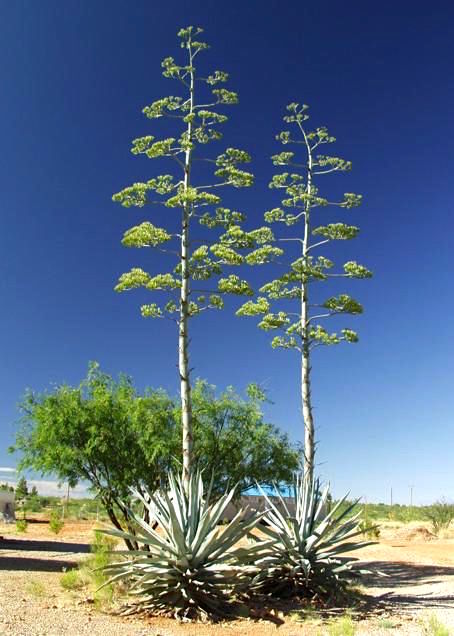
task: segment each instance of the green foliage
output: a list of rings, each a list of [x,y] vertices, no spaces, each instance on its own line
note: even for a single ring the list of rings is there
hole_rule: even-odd
[[[15,491],[15,495],[17,500],[25,500],[29,494],[28,489],[28,485],[26,480],[25,477],[21,477],[17,483]]]
[[[324,328],[320,324],[315,326],[311,327],[308,334],[312,344],[314,343],[327,345],[336,344],[340,343],[340,339],[337,333],[330,333]]]
[[[105,573],[111,575],[110,583],[121,580],[127,580],[134,595],[138,597],[135,609],[172,614],[181,618],[202,618],[224,615],[231,611],[232,597],[246,587],[254,568],[249,565],[256,555],[263,551],[265,543],[241,548],[236,545],[250,531],[257,521],[255,516],[247,520],[247,509],[241,510],[232,521],[219,528],[218,524],[226,515],[226,510],[234,495],[234,489],[221,496],[215,504],[210,503],[210,493],[205,493],[201,473],[192,473],[187,493],[180,478],[169,474],[169,491],[135,495],[150,512],[150,518],[157,522],[160,532],[138,517],[133,517],[140,528],[138,538],[142,548],[122,555],[127,558],[110,564],[104,568]],[[104,531],[114,537],[125,538],[125,533],[117,530]]]
[[[340,200],[330,200],[320,195],[316,182],[320,175],[351,170],[351,162],[331,155],[315,153],[322,145],[335,143],[335,139],[324,126],[309,131],[305,123],[309,118],[307,104],[290,103],[287,107],[287,113],[283,118],[292,130],[285,130],[277,135],[277,140],[285,146],[294,145],[296,150],[285,150],[272,156],[274,166],[286,166],[288,171],[274,174],[269,185],[272,190],[281,191],[281,205],[265,212],[265,222],[295,226],[293,234],[284,236],[285,246],[293,249],[296,245],[301,247],[301,257],[292,262],[288,270],[260,288],[260,293],[266,297],[255,304],[249,301],[237,311],[237,315],[255,316],[261,313],[266,314],[257,325],[263,330],[280,329],[283,335],[272,337],[273,348],[295,349],[307,356],[313,346],[338,344],[343,341],[353,343],[358,341],[357,333],[348,328],[341,329],[339,333],[329,333],[324,326],[312,324],[313,318],[326,319],[341,313],[354,315],[362,313],[362,306],[346,294],[330,298],[320,305],[311,302],[311,285],[315,282],[326,281],[333,277],[364,279],[373,276],[369,270],[355,261],[348,261],[343,267],[343,272],[329,271],[335,266],[332,261],[323,256],[314,257],[312,250],[336,240],[351,240],[359,234],[359,227],[339,222],[318,226],[314,224],[318,207],[335,206],[341,209],[356,207],[361,203],[362,196],[347,192]],[[283,311],[282,301],[296,301],[296,309],[291,312],[298,320],[291,322],[285,317],[291,314]],[[287,255],[280,249],[279,257],[282,261]],[[266,262],[277,256],[278,254],[267,255]],[[268,241],[271,245],[276,240],[274,236]],[[327,310],[320,315],[319,306]],[[317,242],[311,241],[311,236],[317,237]],[[267,302],[267,311],[261,310]]]
[[[270,546],[268,555],[257,563],[261,570],[256,579],[256,584],[259,589],[278,596],[297,595],[331,598],[345,590],[345,586],[362,571],[356,569],[356,558],[344,554],[370,544],[366,542],[350,541],[361,533],[358,520],[361,513],[349,517],[355,503],[341,510],[345,498],[339,502],[328,513],[328,488],[321,492],[317,481],[310,487],[306,486],[303,478],[299,477],[295,485],[294,495],[295,513],[291,513],[282,497],[278,495],[279,507],[264,493],[269,509],[264,518],[265,524],[262,528],[263,533],[274,542]]]
[[[148,318],[162,318],[163,314],[159,306],[155,303],[150,303],[152,304],[142,305],[140,309],[142,316]],[[166,306],[167,311],[169,311],[167,304]]]
[[[126,231],[122,243],[127,247],[160,249],[172,265],[168,273],[154,275],[137,268],[121,275],[114,290],[121,292],[142,287],[152,292],[159,291],[171,294],[171,298],[164,301],[144,304],[141,308],[142,317],[169,318],[177,322],[197,316],[205,309],[221,309],[225,304],[218,300],[200,305],[192,296],[191,282],[222,277],[210,292],[220,294],[251,295],[252,291],[246,281],[224,276],[226,267],[267,262],[282,252],[270,245],[261,247],[260,236],[253,233],[242,233],[248,239],[242,242],[229,235],[229,241],[204,239],[207,245],[192,248],[198,241],[191,240],[195,223],[214,230],[221,228],[229,231],[233,225],[240,231],[239,224],[245,220],[245,215],[221,206],[221,188],[228,186],[236,188],[251,187],[254,176],[242,168],[251,161],[250,155],[242,149],[229,147],[210,156],[205,155],[206,145],[223,139],[219,128],[229,119],[222,111],[239,100],[236,93],[218,85],[228,81],[228,74],[219,70],[204,75],[194,63],[197,55],[210,47],[206,44],[195,39],[202,29],[189,27],[179,31],[184,58],[181,64],[173,57],[166,57],[162,63],[164,77],[177,81],[182,94],[171,95],[157,99],[142,110],[148,119],[171,119],[174,131],[171,136],[160,139],[153,135],[146,135],[132,140],[132,151],[134,155],[167,161],[175,167],[174,174],[161,174],[145,182],[131,184],[113,196],[113,200],[125,207],[159,205],[178,212],[176,219],[181,219],[181,230],[175,233],[146,221]],[[191,182],[194,164],[193,159],[207,160],[214,166],[212,183],[195,187]],[[173,292],[182,288],[185,281],[190,286],[175,297]],[[237,250],[255,250],[251,257]],[[183,292],[188,299],[187,303],[181,300]],[[204,248],[205,258],[197,256]],[[166,217],[170,226],[174,225],[173,220]],[[187,254],[183,259],[183,245]]]
[[[129,502],[129,487],[153,489],[166,478],[167,469],[181,465],[181,403],[161,390],[146,389],[142,395],[135,389],[130,378],[121,375],[118,381],[100,371],[98,364],[91,364],[87,378],[76,387],[60,386],[51,393],[27,393],[21,405],[23,417],[13,450],[21,453],[20,469],[29,468],[41,474],[54,474],[60,482],[69,482],[72,487],[81,479],[88,482],[111,520],[118,527],[129,526],[128,512],[122,502]],[[267,485],[274,481],[289,483],[300,459],[299,453],[280,430],[265,421],[260,406],[262,400],[256,390],[247,400],[239,397],[231,388],[217,396],[214,386],[200,380],[193,388],[193,411],[195,435],[195,459],[209,474],[214,473],[213,493],[221,493],[228,483],[239,483],[238,492],[243,492],[259,481]],[[48,498],[39,498],[43,505],[56,502]],[[221,300],[214,296],[207,300],[213,304]],[[90,514],[95,514],[97,503],[93,502]],[[74,506],[73,514],[78,515],[79,507]]]
[[[361,265],[354,261],[350,261],[345,263],[343,267],[347,277],[352,278],[372,278],[372,273],[367,268]]]
[[[279,257],[283,254],[283,249],[269,245],[265,245],[255,250],[254,250],[247,255],[245,261],[250,265],[258,265],[268,263],[274,260]]]
[[[28,525],[27,521],[24,519],[17,519],[16,522],[16,528],[18,532],[22,533],[27,531]]]
[[[351,162],[335,157],[323,155],[317,155],[314,164],[315,166],[324,167],[331,169],[334,168],[335,170],[346,171],[351,170],[352,166]]]
[[[241,280],[238,276],[234,275],[230,275],[226,278],[221,278],[218,282],[218,291],[221,293],[228,293],[236,295],[240,295],[253,296],[253,291],[248,282],[244,280]]]
[[[321,236],[326,238],[330,240],[347,240],[351,239],[356,238],[359,232],[359,228],[354,226],[349,226],[345,224],[341,223],[332,223],[325,226],[321,226],[317,227],[312,230],[312,234],[315,236]]]
[[[158,228],[149,222],[145,222],[137,226],[132,228],[125,232],[122,244],[128,247],[155,247],[170,240],[171,236],[162,228]]]
[[[123,512],[121,502],[128,499],[130,486],[144,484],[153,490],[169,464],[169,458],[176,455],[173,413],[174,406],[170,398],[160,391],[150,392],[143,396],[138,395],[129,378],[121,376],[118,382],[100,371],[98,364],[91,364],[87,378],[76,387],[64,385],[58,387],[51,393],[35,394],[31,392],[27,393],[21,407],[23,414],[22,425],[16,436],[16,442],[12,449],[21,452],[20,466],[30,468],[42,474],[54,474],[61,482],[69,482],[72,487],[80,480],[86,480],[97,494],[105,507],[112,522],[120,525],[121,518],[127,523],[127,513]]]
[[[357,632],[356,626],[350,615],[346,615],[339,618],[331,619],[328,624],[327,629],[327,636],[354,636]]]
[[[433,613],[424,624],[422,632],[423,636],[450,636],[450,631],[444,624],[440,622],[438,618]]]
[[[112,594],[112,586],[109,585],[104,570],[114,559],[115,557],[118,540],[115,538],[106,534],[101,530],[94,530],[94,540],[90,547],[92,553],[85,563],[85,565],[89,570],[90,578],[95,586],[99,588],[103,585],[104,595],[108,599]]]
[[[68,590],[78,590],[84,587],[84,582],[81,577],[78,569],[70,569],[63,573],[60,577],[60,584],[63,589]]]
[[[30,495],[27,499],[25,505],[26,510],[32,512],[39,512],[42,508],[42,506],[40,498],[38,495],[30,494]]]
[[[111,609],[113,601],[122,596],[122,590],[114,587],[107,582],[107,578],[102,570],[111,563],[114,557],[117,540],[102,533],[98,530],[94,530],[94,540],[90,547],[91,551],[90,556],[79,563],[78,567],[64,572],[60,578],[60,584],[63,589],[74,592],[81,590],[88,590],[93,594],[93,598],[95,605],[98,609]],[[101,590],[98,589],[103,586]]]
[[[245,215],[240,212],[232,211],[229,208],[219,207],[213,213],[205,212],[199,216],[199,224],[203,225],[211,229],[213,228],[220,227],[227,229],[233,225],[237,225],[245,220]]]
[[[334,313],[340,313],[359,314],[363,312],[362,305],[346,294],[342,294],[337,297],[332,297],[326,300],[322,305],[323,307],[328,309]]]
[[[252,301],[248,301],[237,311],[237,315],[254,316],[267,313],[269,310],[269,303],[267,299],[263,297],[258,297],[256,302]]]
[[[247,390],[249,400],[241,399],[231,387],[219,395],[216,394],[215,387],[203,381],[197,381],[193,390],[193,408],[195,445],[194,452],[197,463],[204,468],[206,475],[213,478],[212,492],[216,496],[224,492],[229,484],[237,484],[236,492],[240,494],[255,486],[256,482],[269,486],[276,482],[286,484],[291,483],[293,474],[298,468],[301,457],[299,449],[292,446],[287,436],[276,427],[264,421],[260,406],[266,397],[262,389],[256,385],[250,385]]]
[[[25,591],[29,594],[35,598],[41,599],[45,597],[47,591],[45,585],[40,581],[35,579],[31,579],[33,580],[28,581],[25,587]]]
[[[367,513],[367,506],[365,506],[363,512],[363,516],[361,521],[359,525],[359,529],[362,535],[368,539],[373,540],[378,540],[380,536],[380,530],[379,526],[371,521]]]
[[[127,290],[146,286],[150,280],[151,276],[139,268],[133,268],[129,272],[122,274],[116,287],[115,288],[116,291],[123,291]]]
[[[49,527],[50,531],[58,535],[63,528],[64,526],[64,521],[62,517],[61,511],[57,510],[58,509],[53,509],[50,514]]]
[[[259,325],[262,329],[266,331],[280,328],[289,324],[290,320],[285,312],[279,312],[276,314],[271,314],[273,313],[266,314],[260,322]]]
[[[443,530],[447,530],[454,519],[454,505],[444,500],[439,500],[432,505],[426,514],[431,523],[432,529],[435,534],[439,534]]]
[[[418,521],[422,522],[426,522],[433,513],[437,504],[433,504],[429,506],[411,506],[397,504],[389,505],[382,503],[368,503],[366,507],[358,504],[352,508],[351,514],[356,514],[362,511],[362,515],[367,517],[368,522],[378,525],[378,522],[391,520],[401,523],[406,523]],[[351,505],[354,502],[345,501],[341,507],[342,511],[346,507]]]

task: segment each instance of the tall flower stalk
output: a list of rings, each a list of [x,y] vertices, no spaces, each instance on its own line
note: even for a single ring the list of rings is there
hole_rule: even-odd
[[[351,170],[351,162],[335,156],[319,154],[321,148],[336,141],[324,126],[309,130],[305,123],[308,119],[308,106],[293,103],[288,106],[284,120],[290,129],[278,133],[277,140],[285,146],[295,147],[295,151],[284,151],[271,157],[275,166],[284,166],[286,171],[274,175],[269,187],[283,192],[282,205],[265,212],[265,220],[270,224],[278,224],[290,230],[276,239],[286,246],[287,265],[284,273],[262,286],[260,290],[261,295],[254,301],[248,301],[237,311],[237,315],[262,316],[258,326],[266,331],[280,331],[271,342],[273,347],[297,351],[300,358],[301,388],[301,403],[304,426],[304,477],[307,489],[311,489],[314,479],[315,448],[316,444],[311,388],[311,362],[313,350],[322,345],[331,345],[343,342],[354,343],[358,341],[357,332],[345,327],[338,332],[329,332],[320,322],[340,314],[360,315],[363,309],[360,303],[346,294],[330,297],[320,303],[315,303],[312,291],[313,284],[336,277],[364,279],[373,276],[369,270],[355,261],[345,263],[341,272],[333,273],[334,262],[321,255],[315,256],[317,250],[333,241],[354,239],[359,233],[358,227],[340,222],[317,225],[320,211],[328,206],[336,206],[343,210],[359,206],[362,196],[346,192],[339,201],[332,201],[320,195],[318,185],[319,176]],[[300,257],[291,261],[290,245],[297,245]],[[291,300],[295,306],[289,312],[284,305]]]
[[[149,135],[133,140],[132,153],[154,159],[167,159],[174,166],[173,174],[161,174],[143,183],[135,183],[114,195],[113,199],[125,207],[157,205],[180,213],[176,219],[166,216],[167,227],[158,227],[147,220],[127,230],[121,242],[128,247],[157,249],[173,262],[169,272],[151,274],[136,267],[121,275],[115,290],[121,292],[137,288],[166,294],[166,302],[145,304],[140,309],[144,317],[174,320],[178,330],[178,362],[182,410],[183,486],[188,490],[193,456],[193,439],[189,336],[190,320],[207,310],[224,308],[224,294],[252,296],[253,292],[248,282],[235,274],[225,275],[225,268],[265,262],[281,251],[269,243],[275,238],[267,226],[247,233],[241,226],[245,218],[243,213],[221,206],[220,189],[227,186],[238,188],[252,186],[254,176],[241,168],[251,160],[249,154],[243,150],[228,147],[220,154],[208,157],[203,151],[207,144],[220,141],[223,137],[218,127],[229,119],[222,112],[222,108],[238,103],[237,93],[218,86],[228,81],[227,73],[217,70],[208,74],[201,74],[195,64],[196,58],[210,47],[197,39],[202,32],[201,28],[187,27],[177,33],[186,57],[184,64],[178,65],[172,56],[162,61],[163,76],[176,81],[182,95],[162,97],[142,110],[148,119],[166,118],[176,126],[175,136],[159,139]],[[208,229],[217,230],[215,240],[210,240]]]

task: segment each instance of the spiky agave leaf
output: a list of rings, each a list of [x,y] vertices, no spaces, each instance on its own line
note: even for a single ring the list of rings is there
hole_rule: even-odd
[[[266,553],[256,561],[260,569],[254,580],[254,587],[261,591],[283,596],[296,594],[305,596],[334,597],[344,590],[346,584],[363,571],[356,568],[358,559],[344,554],[373,543],[350,541],[355,537],[360,535],[359,518],[361,513],[350,516],[358,500],[342,509],[347,497],[342,498],[328,513],[328,486],[321,492],[318,480],[310,488],[306,487],[302,476],[298,476],[295,485],[294,494],[295,512],[291,515],[283,497],[278,493],[278,502],[277,506],[263,490],[262,492],[270,509],[264,513],[262,531],[272,542],[268,544]]]
[[[201,471],[192,473],[187,496],[180,477],[170,473],[168,490],[144,495],[134,491],[135,496],[148,509],[150,518],[149,524],[131,510],[131,515],[138,529],[135,539],[148,548],[121,552],[123,557],[117,562],[109,564],[104,570],[110,577],[108,583],[125,578],[130,586],[130,592],[139,598],[131,610],[158,613],[169,613],[182,618],[201,618],[214,617],[229,613],[234,595],[245,588],[257,570],[253,563],[257,556],[263,556],[269,545],[269,541],[246,547],[237,546],[238,542],[248,534],[256,524],[261,515],[255,514],[250,516],[247,508],[240,509],[229,525],[219,526],[219,522],[226,516],[225,512],[235,493],[234,487],[214,503],[210,503],[209,496],[205,496]],[[103,531],[115,537],[128,538],[128,533],[115,529]],[[155,523],[159,526],[155,529],[151,526]]]

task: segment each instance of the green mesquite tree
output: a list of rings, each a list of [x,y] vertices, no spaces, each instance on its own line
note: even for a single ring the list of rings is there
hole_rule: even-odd
[[[17,483],[15,491],[16,498],[19,500],[24,500],[28,497],[29,493],[27,481],[26,481],[25,477],[21,477]]]
[[[369,270],[355,261],[348,261],[343,267],[343,272],[332,273],[333,262],[324,256],[314,256],[314,250],[335,240],[347,240],[355,238],[359,232],[358,227],[341,223],[332,223],[316,226],[316,209],[332,205],[346,210],[360,205],[362,196],[346,192],[340,201],[331,201],[321,196],[317,184],[319,176],[337,172],[345,172],[351,170],[351,162],[329,155],[316,154],[317,149],[336,141],[324,126],[309,131],[304,123],[308,118],[308,106],[293,103],[287,106],[288,113],[283,119],[293,129],[280,132],[276,138],[285,146],[296,146],[296,152],[285,151],[273,156],[272,161],[275,166],[285,166],[288,171],[274,175],[268,187],[283,191],[282,207],[277,207],[264,213],[267,223],[279,223],[284,226],[296,228],[293,235],[280,237],[276,240],[288,242],[288,246],[297,244],[300,255],[282,275],[262,286],[259,292],[264,295],[245,303],[238,311],[238,315],[254,316],[262,315],[258,326],[265,331],[278,330],[283,334],[274,337],[271,344],[275,348],[297,350],[301,359],[301,399],[304,424],[304,477],[309,486],[313,483],[314,474],[315,439],[311,392],[311,353],[317,346],[338,344],[342,341],[353,343],[358,341],[357,333],[346,327],[338,333],[328,331],[318,321],[340,314],[360,314],[363,310],[361,304],[346,294],[331,297],[320,303],[315,303],[311,291],[312,284],[335,277],[364,279],[373,276]],[[282,309],[283,301],[295,300],[296,310],[291,312]]]
[[[169,219],[167,228],[158,227],[147,221],[126,231],[122,242],[127,247],[156,248],[174,258],[173,271],[152,275],[138,268],[134,268],[120,277],[116,290],[120,292],[136,288],[165,292],[170,298],[166,304],[151,303],[141,306],[142,316],[158,319],[169,318],[177,322],[179,342],[179,369],[182,410],[183,484],[188,488],[193,454],[193,437],[188,325],[190,319],[209,309],[220,309],[224,307],[223,295],[229,293],[241,296],[253,296],[253,291],[248,282],[233,274],[224,277],[225,267],[266,262],[282,251],[270,244],[274,237],[270,228],[264,227],[248,232],[241,229],[244,214],[221,206],[221,197],[217,194],[222,186],[247,187],[253,184],[253,175],[238,167],[250,161],[249,153],[232,147],[213,157],[204,156],[200,149],[223,138],[217,127],[229,119],[218,109],[238,102],[237,93],[217,86],[229,80],[227,73],[217,70],[206,76],[200,75],[194,64],[195,58],[209,46],[196,39],[203,30],[199,28],[190,27],[179,30],[178,35],[186,55],[186,65],[178,65],[171,56],[162,61],[164,77],[177,80],[184,96],[170,96],[157,100],[142,110],[148,119],[169,118],[179,129],[177,136],[157,140],[150,135],[133,140],[132,153],[150,158],[165,158],[173,162],[176,174],[162,174],[143,183],[135,183],[112,197],[126,207],[157,204],[180,212],[177,231],[171,229],[173,222]],[[197,177],[204,185],[196,185],[194,161],[205,161],[214,168],[214,181],[205,184],[206,171],[201,163]],[[206,228],[222,230],[215,242],[207,240],[207,232],[201,229],[201,234],[193,238],[195,223]],[[218,277],[213,289],[206,289],[212,277]],[[172,250],[166,246],[176,242],[176,248]]]

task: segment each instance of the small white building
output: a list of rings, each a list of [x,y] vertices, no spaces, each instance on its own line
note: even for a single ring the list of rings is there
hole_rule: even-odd
[[[0,520],[9,523],[15,521],[15,493],[10,491],[4,490],[0,490]]]

